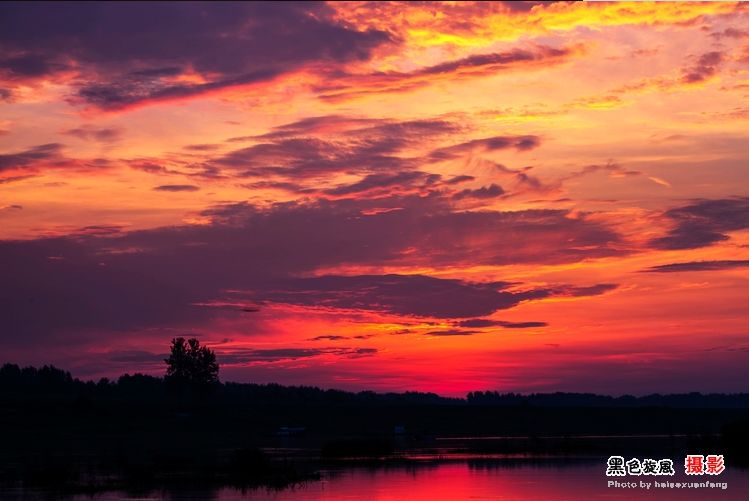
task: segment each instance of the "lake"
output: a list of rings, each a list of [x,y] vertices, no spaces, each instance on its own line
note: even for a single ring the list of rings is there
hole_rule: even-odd
[[[618,477],[618,482],[651,482],[650,491],[640,488],[608,487],[607,482],[614,479],[605,476],[606,460],[544,458],[531,460],[486,459],[427,461],[404,465],[350,466],[322,470],[323,479],[293,488],[277,491],[261,489],[243,492],[230,488],[201,491],[173,491],[142,493],[110,492],[93,496],[81,495],[64,498],[71,501],[98,500],[102,501],[151,500],[237,501],[242,500],[283,501],[331,501],[369,499],[381,501],[435,501],[443,499],[456,500],[514,500],[537,499],[550,500],[629,499],[699,500],[706,499],[749,500],[749,471],[729,467],[719,476],[685,476],[678,459],[673,457],[677,473],[672,477],[660,476]],[[654,482],[712,482],[726,487],[671,488],[655,487]],[[0,498],[9,501],[39,499],[43,494],[38,492],[0,491]]]

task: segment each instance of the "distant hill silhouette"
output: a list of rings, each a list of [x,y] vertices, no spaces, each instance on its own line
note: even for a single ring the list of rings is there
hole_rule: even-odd
[[[741,393],[727,394],[719,393],[703,394],[696,392],[677,394],[652,394],[638,397],[630,395],[616,397],[589,393],[567,393],[563,392],[547,393],[537,393],[526,395],[511,393],[499,393],[495,391],[477,391],[468,393],[466,400],[469,405],[512,406],[563,407],[660,407],[683,408],[749,408],[749,393]]]

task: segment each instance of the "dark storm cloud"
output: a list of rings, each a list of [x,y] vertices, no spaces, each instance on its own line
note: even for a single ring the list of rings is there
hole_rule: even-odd
[[[618,236],[600,224],[581,217],[568,219],[566,211],[468,212],[453,213],[443,196],[403,196],[374,200],[343,200],[302,203],[281,203],[262,208],[246,204],[223,205],[203,212],[214,221],[204,225],[160,228],[126,233],[119,227],[89,227],[60,238],[0,242],[0,283],[14,285],[0,289],[0,315],[5,319],[3,343],[32,344],[60,333],[103,336],[158,327],[202,326],[217,315],[242,317],[244,322],[254,322],[255,316],[200,305],[217,301],[282,303],[390,313],[395,315],[458,318],[484,316],[524,301],[547,297],[597,294],[613,287],[604,285],[587,288],[556,286],[524,291],[507,290],[507,283],[475,283],[421,276],[379,275],[292,278],[318,269],[346,264],[404,266],[462,264],[559,263],[618,253],[608,246],[617,242]]]
[[[191,185],[163,185],[152,188],[156,191],[173,192],[192,192],[200,190],[199,186]]]
[[[155,2],[144,4],[136,2],[89,3],[7,2],[0,6],[0,68],[18,77],[38,77],[52,74],[73,65],[86,82],[78,92],[82,99],[103,108],[119,108],[155,99],[188,96],[228,86],[266,80],[314,62],[343,62],[368,59],[372,49],[391,40],[388,34],[376,31],[358,32],[331,21],[331,9],[322,2]],[[175,84],[173,77],[189,70],[214,77],[209,82],[198,84]]]
[[[588,287],[577,287],[567,286],[533,289],[519,292],[507,290],[509,284],[504,282],[477,283],[453,279],[440,279],[419,275],[361,275],[357,276],[326,276],[293,280],[276,284],[274,291],[261,291],[248,294],[255,300],[316,307],[350,310],[366,310],[406,316],[446,318],[461,318],[487,315],[499,310],[511,308],[524,301],[556,296],[572,296],[577,297],[598,295],[618,287],[614,284],[600,284]],[[493,325],[515,328],[539,327],[547,324],[536,322],[519,323],[494,321]]]
[[[6,78],[11,79],[19,79],[39,77],[44,76],[54,71],[65,69],[65,66],[60,64],[56,65],[51,63],[50,59],[44,55],[24,54],[19,56],[11,57],[0,59],[0,74]]]
[[[398,196],[374,200],[320,200],[308,203],[278,203],[270,210],[260,210],[248,204],[233,204],[216,207],[203,213],[218,222],[244,228],[257,234],[287,230],[282,235],[292,248],[307,248],[303,261],[307,258],[321,266],[346,262],[386,264],[396,262],[405,264],[419,259],[418,254],[403,254],[404,249],[417,248],[428,254],[431,263],[436,265],[464,263],[481,264],[507,264],[523,262],[569,262],[588,257],[620,254],[609,245],[618,242],[618,236],[601,224],[586,220],[569,218],[566,210],[551,210],[453,212],[448,200],[438,194],[426,196]],[[265,247],[281,255],[287,252],[269,241]],[[476,246],[477,236],[481,236],[482,245]]]
[[[604,226],[585,219],[567,218],[568,212],[561,210],[531,210],[511,212],[488,211],[474,212],[453,212],[448,200],[438,194],[426,196],[397,196],[375,200],[359,200],[345,199],[334,201],[321,200],[309,203],[278,203],[270,210],[260,210],[248,204],[233,204],[216,207],[203,213],[216,221],[261,233],[285,227],[284,238],[301,248],[309,246],[303,242],[316,243],[305,256],[314,258],[322,265],[344,262],[364,262],[384,264],[397,261],[408,262],[410,256],[401,254],[404,248],[418,248],[428,252],[433,264],[470,262],[474,264],[506,264],[522,262],[568,262],[587,257],[620,254],[609,245],[618,242],[618,237]],[[474,239],[480,234],[484,244],[477,247]],[[320,255],[313,250],[319,246]]]
[[[716,260],[712,261],[700,261],[675,263],[653,266],[642,271],[646,272],[666,273],[677,272],[706,271],[715,271],[745,267],[749,266],[749,260]]]
[[[141,79],[125,81],[98,83],[91,84],[81,87],[76,95],[85,102],[103,109],[123,109],[140,103],[192,97],[212,91],[266,81],[279,75],[284,72],[279,69],[275,71],[267,70],[257,71],[200,84],[171,84],[163,85],[157,82]]]
[[[0,308],[4,321],[2,342],[8,346],[20,344],[34,345],[39,339],[52,338],[62,333],[77,336],[89,331],[115,331],[195,321],[202,317],[188,305],[201,294],[199,286],[190,284],[189,280],[180,281],[168,276],[170,272],[160,273],[146,260],[122,260],[116,263],[106,264],[95,245],[112,240],[105,237],[84,234],[76,237],[25,241],[0,241],[0,255],[4,266],[0,268],[0,281],[14,286],[0,289]]]
[[[58,143],[50,143],[32,147],[28,149],[19,152],[6,154],[0,154],[0,171],[14,169],[30,167],[37,163],[52,160],[56,160],[61,158],[62,145]]]
[[[400,315],[425,317],[456,318],[485,315],[500,309],[510,308],[525,300],[542,298],[551,295],[552,291],[536,290],[516,293],[505,291],[506,283],[476,283],[417,275],[363,275],[359,276],[327,276],[294,280],[284,284],[279,284],[279,290],[261,292],[253,297],[258,300],[300,305],[332,308],[376,311]]]
[[[671,220],[673,227],[666,236],[651,240],[650,245],[655,248],[672,250],[697,248],[711,245],[729,239],[728,232],[749,228],[749,198],[734,198],[730,199],[702,200],[689,205],[668,210],[664,215]]]

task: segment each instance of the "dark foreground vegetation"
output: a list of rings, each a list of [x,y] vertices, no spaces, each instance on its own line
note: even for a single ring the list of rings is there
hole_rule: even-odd
[[[429,393],[354,393],[310,387],[225,383],[178,385],[168,379],[142,375],[125,375],[116,380],[81,381],[54,367],[25,368],[9,364],[0,367],[0,428],[7,432],[0,445],[0,486],[75,492],[93,492],[112,489],[132,491],[183,487],[202,488],[233,486],[240,488],[283,487],[320,478],[317,472],[329,464],[354,461],[409,461],[429,450],[435,458],[456,453],[485,455],[508,454],[536,454],[606,456],[611,454],[652,453],[662,457],[677,457],[687,451],[724,454],[729,465],[747,464],[749,448],[749,394],[717,395],[684,394],[618,397],[564,393],[527,395],[472,392],[465,399],[445,398]]]

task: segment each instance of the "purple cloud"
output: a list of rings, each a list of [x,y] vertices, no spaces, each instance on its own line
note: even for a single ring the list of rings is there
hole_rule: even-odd
[[[686,68],[683,72],[682,81],[685,83],[697,83],[708,79],[716,74],[725,57],[724,53],[717,51],[711,51],[700,56],[693,66]]]
[[[374,348],[337,348],[288,348],[266,349],[235,349],[222,352],[217,355],[219,363],[232,365],[241,364],[267,363],[316,357],[326,355],[331,355],[343,358],[359,358],[377,355],[378,350]]]
[[[571,54],[572,50],[566,48],[558,49],[546,46],[541,46],[531,50],[516,49],[504,52],[472,55],[461,59],[447,62],[417,70],[408,76],[423,75],[433,75],[445,73],[451,73],[462,70],[468,70],[495,71],[502,68],[520,63],[539,62],[547,62],[563,58]]]
[[[715,271],[745,267],[749,266],[749,260],[716,260],[712,261],[699,261],[675,263],[653,266],[642,271],[646,272],[666,273],[679,272],[704,271]]]
[[[544,327],[548,325],[546,322],[531,321],[525,322],[515,322],[496,320],[478,318],[474,319],[464,320],[456,323],[457,326],[462,327],[474,328],[495,327],[500,327],[514,329],[533,328]]]
[[[492,183],[492,184],[481,188],[472,190],[470,189],[465,189],[454,194],[453,198],[460,200],[467,198],[482,199],[487,199],[496,198],[505,194],[504,189],[499,185]]]
[[[458,329],[448,329],[446,330],[440,330],[427,332],[425,335],[438,337],[445,336],[468,336],[480,333],[481,331],[468,330]]]
[[[81,75],[77,97],[85,102],[106,109],[115,109],[153,100],[190,96],[225,87],[269,80],[284,73],[318,62],[339,63],[367,59],[374,48],[391,41],[389,34],[373,30],[362,32],[338,24],[333,20],[332,9],[322,2],[289,2],[227,3],[203,2],[142,4],[129,2],[94,5],[82,3],[60,5],[43,2],[26,5],[9,2],[0,6],[0,71],[17,78],[31,78],[53,75],[74,65]],[[175,83],[173,77],[189,70],[211,76],[208,82],[197,84]]]
[[[400,156],[400,152],[407,147],[420,144],[427,139],[443,136],[459,130],[459,126],[442,120],[425,120],[402,122],[343,121],[337,117],[331,118],[347,129],[318,138],[317,129],[324,121],[322,116],[314,120],[294,123],[276,129],[268,135],[256,138],[262,142],[230,152],[217,158],[209,159],[208,163],[246,177],[283,176],[288,180],[326,175],[337,172],[352,173],[368,173],[399,172],[416,169],[420,162],[416,159]]]
[[[247,294],[256,301],[275,302],[299,305],[343,309],[367,310],[407,316],[453,318],[487,315],[497,310],[510,308],[526,300],[537,299],[549,296],[553,292],[546,290],[535,290],[517,293],[506,291],[507,283],[475,283],[449,279],[440,279],[419,275],[363,275],[359,276],[328,276],[300,279],[279,283],[270,291],[252,291]]]
[[[728,232],[741,230],[749,228],[749,197],[739,198],[708,200],[702,200],[689,205],[668,210],[664,215],[671,220],[673,227],[665,236],[654,239],[649,243],[653,248],[671,250],[696,248],[708,246],[729,239]]]
[[[333,102],[363,95],[385,93],[406,92],[426,86],[442,75],[450,75],[456,78],[478,77],[522,67],[542,67],[565,62],[579,50],[574,47],[556,48],[536,45],[529,49],[514,48],[508,51],[474,55],[407,72],[392,71],[363,74],[353,74],[337,71],[330,76],[335,78],[335,84],[322,84],[313,89],[320,93],[320,99]]]
[[[64,132],[65,134],[73,136],[83,140],[90,140],[102,142],[110,142],[117,141],[122,136],[122,130],[115,128],[98,128],[91,126],[83,126],[77,128],[71,129]]]
[[[0,155],[0,171],[13,169],[28,168],[32,167],[37,163],[61,159],[62,144],[56,143],[50,143],[32,147],[19,152]]]
[[[191,185],[163,185],[152,188],[156,191],[173,192],[194,192],[200,190],[199,186]]]
[[[392,174],[386,174],[378,173],[367,175],[359,181],[348,185],[344,185],[326,190],[324,193],[332,195],[351,195],[379,189],[385,189],[397,187],[403,188],[416,187],[424,187],[435,185],[442,177],[437,174],[433,174],[417,171],[405,171]]]
[[[589,295],[610,291],[613,285],[601,284],[590,287],[555,286],[523,291],[508,290],[506,283],[477,283],[415,275],[373,275],[294,278],[321,268],[350,264],[363,265],[414,266],[426,259],[432,265],[572,262],[591,257],[617,254],[608,246],[617,241],[616,233],[583,217],[568,218],[565,211],[455,212],[443,195],[393,197],[374,200],[342,200],[301,203],[280,203],[266,208],[242,204],[218,206],[202,213],[214,221],[210,224],[125,232],[120,227],[89,227],[65,237],[20,241],[0,241],[0,282],[14,285],[0,302],[0,313],[5,320],[3,343],[32,344],[61,332],[74,333],[80,338],[105,333],[208,325],[216,315],[242,317],[243,322],[256,322],[257,316],[202,306],[215,301],[272,302],[377,312],[414,317],[467,318],[484,316],[524,301],[554,296]],[[244,297],[230,293],[226,290],[245,291]]]
[[[528,135],[526,136],[499,136],[473,140],[455,145],[434,150],[429,157],[432,160],[438,161],[452,159],[471,153],[478,151],[483,152],[490,152],[505,149],[513,148],[519,151],[523,151],[533,149],[540,145],[540,138],[536,136]]]

